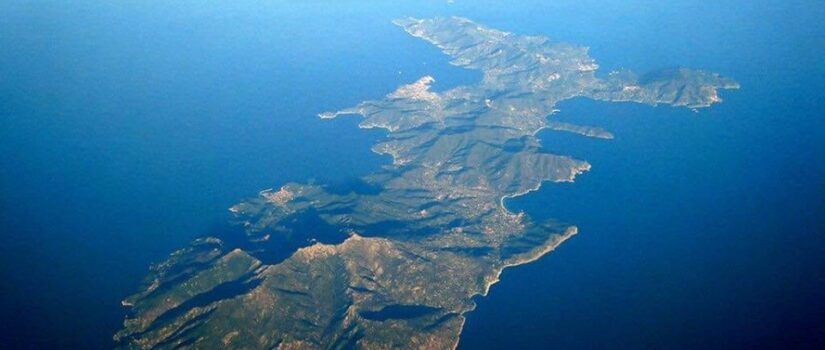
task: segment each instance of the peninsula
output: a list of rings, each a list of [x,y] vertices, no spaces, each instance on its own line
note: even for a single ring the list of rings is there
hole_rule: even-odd
[[[718,90],[738,88],[737,82],[710,72],[680,68],[638,75],[624,70],[597,76],[599,66],[584,47],[552,41],[544,37],[519,35],[488,28],[461,17],[424,19],[404,18],[393,22],[410,35],[435,45],[452,58],[452,64],[484,73],[480,82],[436,93],[429,88],[436,78],[425,76],[380,98],[319,116],[328,120],[351,115],[362,118],[360,128],[384,128],[388,135],[371,150],[391,156],[393,161],[362,180],[367,190],[334,191],[322,184],[287,183],[230,207],[243,237],[203,237],[151,268],[143,289],[123,302],[130,310],[122,330],[114,335],[119,347],[136,349],[211,348],[276,349],[448,349],[457,347],[466,314],[474,309],[473,297],[486,294],[505,268],[535,261],[578,233],[576,226],[556,221],[538,222],[523,213],[510,212],[502,200],[536,190],[544,181],[569,182],[592,166],[586,161],[548,152],[535,135],[544,128],[606,139],[614,136],[601,128],[556,122],[552,116],[558,102],[576,97],[700,108],[720,102]],[[271,254],[286,247],[288,254]]]

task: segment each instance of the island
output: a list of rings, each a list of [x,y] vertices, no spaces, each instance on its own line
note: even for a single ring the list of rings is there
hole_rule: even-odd
[[[622,70],[598,76],[598,65],[585,47],[557,42],[538,36],[525,36],[488,28],[463,17],[423,19],[405,18],[393,22],[403,30],[440,48],[458,66],[481,71],[483,78],[476,84],[434,93],[430,88],[435,79],[427,75],[379,99],[319,115],[326,120],[350,115],[362,118],[359,127],[386,129],[386,137],[372,148],[374,152],[391,156],[393,161],[362,179],[360,185],[342,190],[321,184],[288,183],[265,191],[230,208],[239,231],[235,237],[201,237],[152,268],[143,288],[122,302],[130,310],[122,328],[114,338],[121,349],[219,348],[264,349],[451,349],[457,346],[467,313],[475,309],[474,296],[485,296],[505,268],[535,261],[578,233],[576,226],[558,221],[537,222],[524,213],[509,212],[503,201],[538,189],[544,181],[569,182],[592,167],[587,161],[545,151],[536,134],[542,129],[557,130],[610,140],[614,135],[600,128],[551,121],[558,102],[578,97],[604,101],[619,101],[701,108],[720,102],[718,90],[739,88],[737,82],[717,74],[683,68],[663,70],[641,75]]]

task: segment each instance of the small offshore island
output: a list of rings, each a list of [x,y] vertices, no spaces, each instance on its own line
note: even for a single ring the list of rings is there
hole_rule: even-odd
[[[367,190],[334,191],[322,185],[289,183],[229,208],[246,234],[241,237],[205,237],[172,254],[166,261],[152,267],[143,290],[122,302],[131,309],[122,330],[114,336],[120,348],[369,349],[449,349],[457,346],[467,312],[474,310],[473,296],[486,294],[506,267],[529,263],[547,254],[578,232],[575,226],[558,222],[536,222],[523,213],[511,213],[502,200],[536,190],[544,181],[565,182],[590,169],[588,162],[545,152],[536,135],[539,130],[548,129],[605,139],[614,138],[610,132],[597,127],[576,125],[552,120],[558,102],[576,97],[700,108],[720,102],[717,90],[738,88],[737,82],[713,73],[679,68],[659,71],[639,76],[629,71],[611,72],[604,78],[596,77],[598,66],[584,47],[554,42],[543,37],[517,35],[484,27],[467,19],[454,17],[426,19],[405,18],[393,22],[411,35],[436,45],[453,58],[452,64],[484,73],[481,82],[437,93],[429,90],[434,78],[426,76],[383,97],[338,111],[319,114],[325,120],[351,114],[363,117],[360,127],[387,129],[386,139],[372,147],[375,153],[391,155],[393,163],[362,179]],[[286,246],[296,248],[284,256],[269,253]]]

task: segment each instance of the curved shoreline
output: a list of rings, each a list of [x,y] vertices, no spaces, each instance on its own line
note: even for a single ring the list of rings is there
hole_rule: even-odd
[[[376,154],[392,156],[392,166],[382,165],[380,172],[369,175],[381,189],[376,193],[339,193],[313,183],[293,185],[299,193],[267,190],[229,209],[249,227],[247,233],[275,231],[292,240],[294,232],[308,231],[310,245],[298,248],[283,260],[271,260],[258,285],[233,296],[210,302],[224,319],[208,317],[209,327],[190,324],[191,317],[205,309],[191,307],[193,314],[179,315],[181,303],[224,285],[226,273],[244,273],[245,264],[230,265],[206,260],[225,251],[189,249],[171,259],[150,275],[172,285],[164,293],[132,297],[137,314],[125,321],[129,345],[152,344],[220,344],[254,348],[256,344],[307,347],[344,341],[373,348],[399,347],[458,348],[468,314],[477,308],[476,295],[486,297],[507,268],[538,261],[578,233],[578,227],[549,221],[537,224],[523,211],[514,214],[504,201],[540,190],[545,181],[570,182],[593,166],[586,161],[544,151],[537,134],[553,126],[548,120],[558,102],[578,96],[607,101],[664,102],[660,96],[674,96],[670,104],[719,100],[715,89],[730,85],[727,79],[705,72],[682,69],[642,81],[638,90],[626,91],[621,87],[638,82],[631,74],[602,79],[593,74],[597,67],[585,47],[558,44],[538,36],[520,36],[484,27],[462,18],[436,18],[426,20],[406,19],[393,22],[413,36],[429,41],[451,57],[454,65],[483,71],[482,82],[441,92],[429,92],[430,76],[402,86],[380,100],[362,102],[354,107],[317,114],[323,120],[351,114],[363,116],[358,129],[385,128],[388,137],[369,149]],[[437,306],[442,314],[435,322],[385,322],[358,314],[358,310],[379,311],[398,305]],[[315,239],[327,225],[334,232],[351,232],[343,242],[324,244]],[[270,323],[260,324],[258,316],[233,314],[238,307],[261,313]],[[408,239],[394,234],[408,225],[411,233],[425,233]],[[582,126],[569,125],[560,128],[581,131]],[[513,148],[507,143],[513,139],[522,139]],[[146,324],[139,332],[130,323]],[[455,236],[468,228],[475,234]],[[268,245],[249,248],[266,252]],[[171,310],[173,316],[154,322]],[[305,296],[320,304],[304,303]],[[363,228],[365,238],[353,233]],[[339,310],[349,310],[343,320]],[[588,137],[596,131],[578,133]]]
[[[486,297],[489,293],[491,287],[499,282],[504,271],[509,268],[527,264],[534,262],[553,251],[562,244],[574,236],[578,234],[578,228],[575,226],[569,226],[562,235],[555,235],[552,243],[545,245],[543,249],[524,259],[517,260],[513,262],[505,262],[498,270],[492,280],[488,281],[484,288],[483,292],[471,295],[471,299],[478,296]],[[473,308],[461,314],[462,319],[455,345],[451,348],[453,350],[457,349],[461,339],[461,335],[467,319],[465,315],[475,310],[477,306],[474,301]]]

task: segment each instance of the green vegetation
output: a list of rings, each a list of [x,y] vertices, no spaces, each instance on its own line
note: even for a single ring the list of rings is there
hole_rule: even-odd
[[[483,80],[476,85],[459,87],[440,93],[428,91],[433,78],[427,76],[380,99],[336,112],[321,113],[322,119],[351,114],[362,116],[361,128],[387,128],[388,136],[372,150],[393,156],[393,163],[363,180],[379,190],[372,193],[334,193],[318,185],[288,184],[276,191],[266,191],[231,208],[248,235],[242,251],[215,239],[201,239],[153,269],[145,290],[123,302],[133,309],[117,339],[123,348],[268,348],[291,349],[341,348],[408,348],[444,349],[456,346],[466,313],[474,309],[473,295],[485,295],[504,268],[536,260],[578,232],[575,227],[553,222],[537,223],[522,213],[509,213],[502,200],[534,190],[544,181],[569,181],[591,167],[586,161],[544,152],[535,134],[544,127],[609,139],[613,135],[599,128],[548,122],[558,101],[580,96],[609,101],[629,101],[699,108],[719,101],[717,89],[738,87],[734,81],[714,74],[683,69],[658,72],[638,78],[630,72],[613,72],[603,80],[594,75],[598,67],[584,47],[555,43],[543,37],[520,36],[486,28],[462,18],[406,19],[394,22],[408,33],[436,45],[453,58],[452,64],[483,72]],[[275,237],[311,237],[321,226],[325,235],[315,244],[298,249],[284,260],[268,261],[261,257]],[[299,224],[311,218],[313,225]]]

